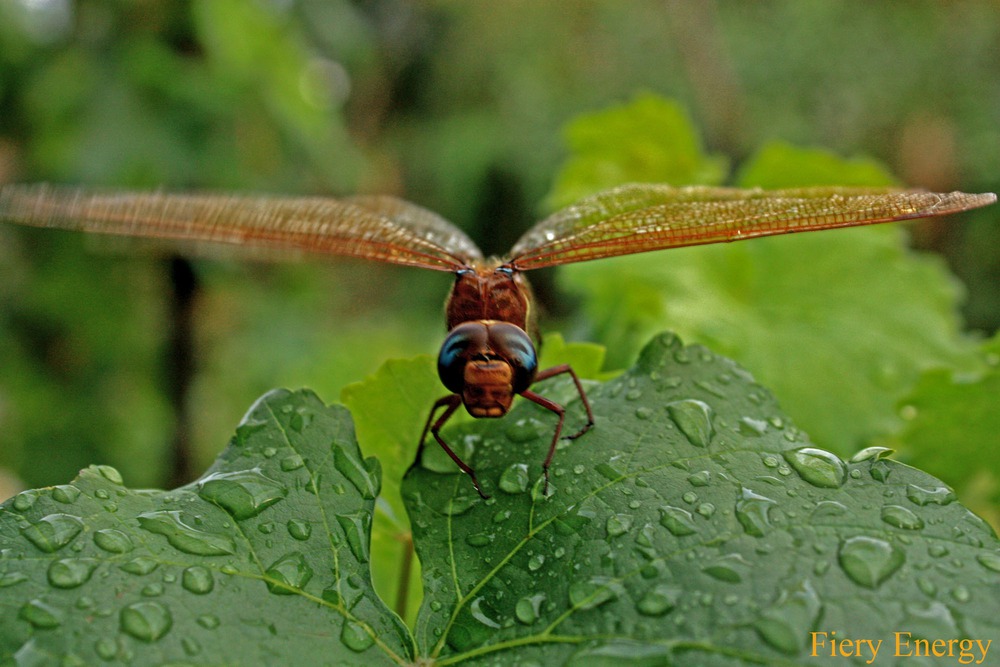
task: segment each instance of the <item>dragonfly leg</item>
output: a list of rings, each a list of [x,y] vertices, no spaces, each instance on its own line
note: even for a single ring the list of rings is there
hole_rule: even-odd
[[[543,495],[548,493],[549,475],[549,467],[554,455],[564,422],[565,414],[565,408],[561,405],[530,390],[525,390],[520,394],[525,398],[557,414],[558,420],[547,455],[543,464],[544,481]]]
[[[456,464],[460,469],[470,477],[474,487],[481,497],[485,499],[489,498],[482,490],[473,469],[464,462],[448,445],[441,436],[439,431],[461,404],[461,397],[455,393],[437,400],[432,408],[420,439],[416,461],[420,459],[428,432],[430,432],[445,452]],[[443,405],[445,409],[435,421],[435,414]]]
[[[569,374],[574,383],[586,412],[588,419],[587,423],[577,432],[564,437],[571,440],[578,438],[589,430],[594,424],[594,417],[586,394],[578,377],[569,364],[563,364],[543,370],[537,374],[534,381],[537,382],[543,380],[565,373]],[[551,460],[551,452],[549,457]]]

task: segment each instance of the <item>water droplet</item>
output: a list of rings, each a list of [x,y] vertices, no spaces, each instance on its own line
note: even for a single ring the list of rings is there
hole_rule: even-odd
[[[37,500],[38,496],[38,490],[28,490],[20,493],[15,496],[12,504],[14,509],[19,512],[25,512],[33,506]]]
[[[963,585],[959,585],[954,588],[951,591],[952,598],[956,601],[962,603],[968,602],[971,598],[971,594],[968,588]]]
[[[533,572],[539,570],[543,565],[545,561],[545,556],[542,554],[534,554],[529,557],[528,564],[528,569]]]
[[[306,521],[298,519],[289,519],[285,525],[290,536],[297,540],[304,541],[308,539],[311,535],[312,527],[310,523]]]
[[[738,422],[737,431],[742,435],[749,437],[760,437],[766,433],[768,426],[767,422],[749,417],[743,417]]]
[[[741,498],[737,501],[735,508],[736,517],[746,533],[756,537],[763,537],[770,526],[769,514],[770,508],[776,504],[774,500],[755,493],[744,487]]]
[[[50,584],[56,588],[69,589],[83,585],[90,579],[99,562],[95,559],[84,558],[55,560],[48,568],[47,577]]]
[[[160,582],[155,582],[142,587],[141,594],[146,597],[157,597],[162,595],[164,591],[164,587]]]
[[[922,519],[909,509],[898,505],[887,505],[882,508],[881,515],[882,520],[890,525],[903,529],[914,530],[918,530],[924,527],[924,523]]]
[[[519,622],[525,625],[530,625],[536,622],[540,616],[541,606],[547,596],[543,593],[538,593],[534,595],[522,597],[515,605],[515,616]]]
[[[373,637],[366,628],[359,623],[345,619],[342,629],[340,637],[341,642],[351,650],[357,652],[361,652],[373,645],[374,641]]]
[[[493,533],[480,532],[472,534],[466,537],[465,541],[469,546],[478,547],[486,546],[492,543],[495,538]]]
[[[29,577],[23,573],[19,572],[14,572],[8,571],[0,575],[0,588],[6,588],[20,583],[29,579]]]
[[[714,434],[714,428],[712,424],[712,410],[707,404],[701,401],[692,399],[687,399],[667,404],[666,408],[669,415],[672,420],[693,445],[707,448]]]
[[[113,639],[105,637],[98,640],[94,643],[94,647],[95,651],[100,658],[106,661],[110,661],[118,657],[118,643]]]
[[[218,617],[210,614],[205,614],[196,618],[196,622],[202,627],[206,629],[214,629],[218,627],[221,622]]]
[[[523,493],[527,489],[529,481],[528,466],[525,464],[512,464],[500,475],[499,486],[500,489],[509,494],[514,494]]]
[[[703,567],[702,571],[720,581],[731,583],[739,583],[742,579],[742,571],[749,569],[749,564],[740,554],[728,554],[718,558],[710,564]]]
[[[1000,552],[992,551],[990,552],[984,552],[977,555],[977,560],[981,565],[989,570],[996,572],[1000,572]]]
[[[532,418],[522,418],[511,422],[504,431],[509,440],[516,443],[526,443],[538,438],[544,433],[544,424],[539,420]]]
[[[22,535],[30,541],[40,550],[47,553],[53,553],[69,544],[80,532],[84,528],[81,518],[61,513],[45,516],[22,530]]]
[[[507,509],[503,509],[495,513],[492,519],[494,523],[501,523],[509,519],[512,514],[511,510]]]
[[[72,504],[80,496],[81,492],[78,488],[72,485],[60,485],[52,488],[51,494],[53,499],[58,502],[65,504]]]
[[[850,462],[854,463],[858,463],[869,460],[874,461],[882,459],[892,454],[894,450],[885,447],[877,446],[871,446],[858,451],[855,455],[851,457]]]
[[[943,506],[951,503],[957,498],[951,488],[945,486],[941,486],[930,489],[926,489],[912,484],[908,484],[906,492],[907,498],[916,505],[923,506],[934,504]]]
[[[782,454],[786,460],[806,482],[818,487],[827,488],[837,488],[843,485],[846,480],[847,472],[845,465],[837,456],[827,451],[816,448],[807,447],[796,450],[787,451]]]
[[[781,591],[776,601],[770,606],[762,611],[754,626],[761,638],[774,648],[787,654],[794,655],[804,650],[809,633],[819,616],[821,609],[821,602],[812,585],[808,580],[804,580],[797,587]]]
[[[692,486],[699,487],[703,487],[710,484],[711,475],[708,470],[702,470],[688,476],[687,480]]]
[[[304,556],[299,552],[292,552],[275,561],[265,572],[267,587],[272,594],[290,595],[304,588],[313,575],[313,571],[306,562]]]
[[[660,523],[674,535],[679,537],[694,534],[696,530],[691,513],[681,508],[670,506],[662,506],[659,508],[660,514]]]
[[[573,582],[569,588],[569,601],[576,609],[589,610],[616,598],[622,591],[620,584],[606,577],[595,577],[589,580]]]
[[[296,453],[282,458],[279,465],[283,472],[290,472],[298,469],[304,466],[305,462],[302,456]]]
[[[120,569],[131,574],[143,576],[150,573],[158,567],[158,562],[149,557],[143,556],[139,556],[121,565]]]
[[[696,512],[700,515],[706,518],[711,518],[714,514],[716,510],[716,506],[712,503],[708,502],[705,502],[698,505]]]
[[[134,546],[127,534],[122,531],[115,529],[102,529],[95,531],[93,539],[96,545],[100,548],[111,553],[119,554],[126,553],[132,550]]]
[[[645,592],[636,604],[636,610],[641,614],[645,616],[656,617],[662,616],[673,610],[681,594],[680,589],[664,584],[657,584]]]
[[[259,468],[226,473],[213,473],[199,483],[198,493],[202,498],[223,508],[237,520],[244,520],[258,515],[266,508],[283,499],[288,492],[284,486],[262,474]]]
[[[106,465],[98,465],[93,467],[108,481],[119,486],[123,484],[123,479],[119,471],[113,467]]]
[[[500,629],[500,624],[492,617],[496,614],[490,607],[484,597],[477,597],[470,605],[469,609],[472,616],[474,618],[485,626],[491,629]]]
[[[135,638],[148,643],[154,642],[168,633],[172,626],[173,621],[172,616],[167,607],[158,602],[144,601],[131,604],[122,609],[120,616],[120,626],[123,631]]]
[[[344,532],[350,549],[354,556],[360,563],[368,562],[371,516],[368,512],[359,511],[351,514],[337,515],[336,519]]]
[[[816,506],[811,515],[812,520],[817,520],[821,519],[841,516],[847,513],[847,507],[843,504],[837,501],[827,500],[823,500],[816,503]]]
[[[364,499],[372,499],[378,496],[381,483],[377,460],[373,459],[363,461],[350,454],[342,446],[334,446],[333,450],[335,467],[357,490]]]
[[[36,628],[47,629],[58,627],[62,621],[62,614],[60,610],[41,599],[34,599],[24,604],[19,610],[18,617],[22,620],[26,621]]]
[[[874,589],[899,569],[906,559],[902,551],[883,540],[866,536],[856,536],[842,542],[839,552],[839,563],[847,576],[861,586]]]
[[[653,415],[653,410],[648,407],[643,406],[635,409],[635,414],[636,418],[642,420],[646,420],[650,419]]]
[[[626,533],[630,530],[633,524],[633,516],[626,514],[615,514],[608,517],[606,524],[606,529],[609,537],[616,537]]]
[[[194,528],[186,524],[182,519],[181,511],[157,511],[140,514],[137,518],[141,527],[146,531],[165,537],[170,545],[179,550],[194,555],[209,556],[235,554],[236,546],[232,539],[227,536],[205,532]]]
[[[194,565],[187,568],[183,571],[181,581],[184,588],[190,592],[201,595],[206,594],[212,591],[214,587],[214,580],[210,570],[201,566]]]

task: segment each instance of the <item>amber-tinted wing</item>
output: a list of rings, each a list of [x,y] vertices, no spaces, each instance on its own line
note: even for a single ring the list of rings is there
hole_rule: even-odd
[[[106,193],[41,185],[13,185],[0,188],[0,220],[35,226],[44,226],[91,232],[211,244],[234,244],[251,248],[353,256],[397,264],[455,272],[482,258],[479,249],[463,232],[433,212],[391,196],[339,198],[110,192]]]
[[[914,190],[865,188],[821,187],[769,191],[697,186],[677,187],[655,184],[633,184],[600,193],[561,210],[536,225],[517,242],[507,259],[513,267],[523,270],[675,247],[733,241],[764,236],[844,227],[942,215],[987,205],[996,201],[995,194],[937,193]]]

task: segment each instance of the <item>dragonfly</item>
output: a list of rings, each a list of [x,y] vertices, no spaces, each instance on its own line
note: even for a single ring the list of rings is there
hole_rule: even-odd
[[[456,276],[445,309],[447,333],[437,360],[437,372],[448,393],[433,404],[419,440],[416,461],[420,458],[429,434],[469,479],[477,492],[486,498],[474,469],[449,445],[440,432],[461,405],[474,418],[503,418],[517,395],[555,414],[556,422],[542,466],[547,494],[549,471],[565,422],[567,407],[531,389],[535,383],[564,374],[572,380],[586,416],[585,425],[565,438],[578,439],[595,425],[594,415],[580,380],[569,364],[539,370],[537,330],[531,288],[523,272],[544,267],[672,248],[946,215],[995,203],[996,195],[886,188],[822,187],[775,190],[637,183],[597,193],[546,217],[525,233],[506,256],[486,258],[473,241],[456,226],[430,210],[391,195],[360,195],[345,198],[109,191],[45,185],[11,185],[0,187],[0,219],[27,225],[186,242],[234,245],[250,249],[348,256],[452,273]]]

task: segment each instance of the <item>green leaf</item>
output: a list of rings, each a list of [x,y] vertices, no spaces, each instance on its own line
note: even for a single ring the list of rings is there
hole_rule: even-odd
[[[542,493],[541,464],[555,421],[552,414],[524,401],[507,418],[445,429],[447,439],[475,441],[470,461],[490,498],[482,501],[465,475],[413,468],[404,481],[427,594],[415,629],[419,652],[441,664],[656,664],[709,666],[810,664],[811,632],[837,632],[837,637],[882,639],[890,646],[897,630],[928,638],[992,638],[997,634],[996,600],[1000,590],[1000,544],[986,524],[955,501],[951,491],[934,477],[866,451],[849,463],[816,447],[779,411],[772,396],[737,365],[698,346],[686,347],[666,334],[650,342],[631,371],[589,392],[597,424],[585,435],[561,445],[555,456],[548,496]],[[568,405],[568,430],[583,420],[578,401]],[[547,395],[551,385],[542,382],[535,390]]]
[[[775,141],[764,146],[740,169],[738,181],[743,187],[756,187],[774,189],[791,186],[829,185],[852,186],[888,186],[897,184],[883,165],[872,159],[863,157],[844,159],[824,149],[797,147],[787,143]]]
[[[408,631],[375,594],[370,582],[368,533],[380,477],[378,462],[360,457],[346,409],[325,406],[310,392],[275,391],[261,398],[248,413],[226,451],[203,477],[189,485],[170,492],[128,490],[115,469],[93,465],[70,484],[21,493],[0,507],[0,662],[47,662],[60,655],[65,664],[101,664],[108,661],[141,664],[287,664],[292,657],[304,664],[327,664],[332,660],[387,664],[409,659],[413,651]]]
[[[565,132],[571,155],[557,177],[548,201],[549,207],[553,209],[570,204],[611,184],[656,181],[674,185],[695,184],[719,184],[725,176],[727,162],[722,157],[705,155],[695,127],[678,103],[647,93],[638,95],[629,103],[601,111],[580,115],[567,125]]]
[[[897,434],[884,443],[896,449],[912,464],[931,470],[958,489],[966,503],[992,522],[993,526],[1000,526],[1000,448],[988,445],[997,442],[997,435],[1000,431],[1000,410],[997,405],[1000,394],[1000,334],[982,345],[985,370],[977,375],[957,375],[947,369],[935,369],[924,373],[912,393],[901,402],[903,414],[907,416],[906,426]]]

